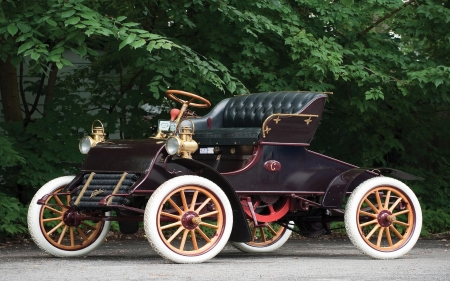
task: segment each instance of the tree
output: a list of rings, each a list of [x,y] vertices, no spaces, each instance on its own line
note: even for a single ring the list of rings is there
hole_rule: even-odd
[[[115,1],[50,0],[46,1],[3,1],[0,28],[2,34],[0,80],[12,66],[21,77],[22,65],[26,65],[42,79],[23,88],[23,81],[6,80],[18,85],[19,97],[26,90],[35,92],[35,98],[44,97],[45,111],[39,120],[30,118],[36,110],[35,101],[24,107],[24,121],[11,117],[1,126],[16,140],[17,150],[28,162],[23,168],[9,168],[8,175],[4,174],[10,189],[23,189],[22,194],[33,194],[29,187],[36,187],[82,160],[76,149],[76,141],[97,117],[104,122],[109,132],[119,131],[123,138],[142,137],[151,133],[141,118],[138,105],[143,103],[162,104],[162,92],[169,88],[185,89],[207,97],[214,103],[226,96],[250,92],[289,90],[332,91],[321,125],[312,144],[312,149],[361,166],[388,166],[405,170],[426,178],[423,182],[411,183],[425,211],[426,229],[433,232],[448,229],[450,219],[448,203],[450,174],[447,170],[450,155],[449,88],[449,40],[450,5],[448,1],[426,0],[381,0],[373,1],[333,0],[263,0],[259,1],[217,0],[178,0],[174,1],[144,0]],[[71,64],[63,57],[66,49],[89,59],[93,64],[66,76],[58,74],[58,70]],[[14,90],[2,90],[2,99],[6,115],[4,91],[13,99]],[[91,92],[88,97],[76,93],[81,89]]]

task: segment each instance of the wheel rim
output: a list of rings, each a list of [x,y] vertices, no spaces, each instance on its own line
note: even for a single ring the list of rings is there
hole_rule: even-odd
[[[415,226],[415,214],[413,205],[406,194],[396,188],[384,186],[375,188],[366,193],[359,205],[357,216],[357,223],[360,235],[369,246],[379,251],[395,251],[407,244],[411,236]]]
[[[193,256],[200,255],[207,252],[215,246],[222,237],[226,219],[222,204],[215,194],[200,186],[184,186],[173,191],[163,199],[158,211],[157,218],[157,226],[160,237],[166,246],[173,251],[179,254],[187,256]]]
[[[286,232],[286,228],[278,224],[272,223],[266,223],[265,226],[259,227],[254,227],[254,223],[248,220],[250,229],[252,234],[252,240],[245,244],[255,247],[266,247],[271,245],[277,242],[281,238],[282,238],[284,233]]]
[[[104,221],[94,222],[89,220],[81,221],[75,225],[70,225],[66,224],[65,220],[72,210],[65,207],[57,206],[58,204],[61,205],[68,206],[71,199],[71,195],[53,195],[48,198],[42,207],[39,216],[40,225],[41,231],[46,240],[58,249],[73,251],[80,250],[87,247],[97,240],[102,231],[104,225]],[[59,193],[64,189],[62,187],[54,191],[54,193]]]

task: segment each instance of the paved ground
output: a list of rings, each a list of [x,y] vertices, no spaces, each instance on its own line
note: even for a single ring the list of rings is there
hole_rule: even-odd
[[[0,246],[0,281],[29,280],[84,280],[215,280],[383,280],[450,280],[450,242],[445,240],[420,240],[413,250],[401,259],[391,260],[374,260],[363,255],[346,239],[300,240],[289,240],[281,249],[269,254],[244,254],[229,245],[215,258],[203,264],[187,265],[171,264],[159,257],[145,240],[106,241],[88,257],[71,259],[54,258],[41,252],[34,244]]]

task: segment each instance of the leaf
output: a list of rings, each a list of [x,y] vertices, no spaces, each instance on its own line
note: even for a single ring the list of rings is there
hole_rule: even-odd
[[[156,44],[156,41],[150,41],[150,42],[147,46],[146,50],[150,52],[152,51]]]
[[[57,26],[57,24],[54,20],[50,19],[47,19],[46,22],[48,24],[55,27]]]
[[[126,16],[120,16],[116,18],[116,21],[120,22],[127,18]]]
[[[22,33],[26,33],[30,31],[32,28],[27,24],[22,22],[18,22],[17,25],[17,26]]]
[[[135,23],[132,22],[128,23],[124,23],[121,25],[128,27],[138,26],[139,24],[140,23]]]
[[[35,52],[34,51],[31,55],[31,57],[32,59],[37,61],[40,57],[41,55],[39,53]]]
[[[13,23],[12,23],[8,25],[7,28],[8,32],[13,36],[18,32],[18,30],[17,26]]]
[[[143,39],[141,39],[139,40],[134,42],[130,45],[136,49],[144,45],[147,42]]]
[[[27,42],[21,45],[18,49],[18,54],[19,54],[29,49],[36,44],[34,43],[36,42],[30,41]]]
[[[80,17],[75,17],[71,18],[65,21],[65,25],[67,26],[68,25],[73,25],[77,24],[80,20]]]
[[[171,50],[172,44],[168,43],[164,43],[161,47],[164,49]]]
[[[134,40],[136,36],[136,34],[131,34],[124,40],[123,40],[119,46],[119,50],[121,49],[125,46],[129,44],[134,41]]]
[[[86,45],[84,44],[81,45],[76,48],[76,49],[79,53],[80,56],[83,57],[85,56],[87,52]]]
[[[62,12],[61,15],[62,18],[66,18],[70,17],[75,14],[76,11],[74,10],[67,10],[69,11]]]

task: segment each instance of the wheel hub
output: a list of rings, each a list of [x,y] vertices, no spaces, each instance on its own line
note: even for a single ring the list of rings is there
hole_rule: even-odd
[[[192,230],[196,228],[201,222],[201,219],[197,213],[193,211],[189,211],[185,213],[184,213],[181,219],[181,222],[184,228],[187,229]]]
[[[80,225],[81,221],[81,217],[79,213],[73,210],[67,210],[63,215],[63,222],[68,226],[76,226]]]
[[[389,227],[395,219],[395,218],[389,210],[383,210],[379,212],[377,219],[380,226],[385,227]]]

